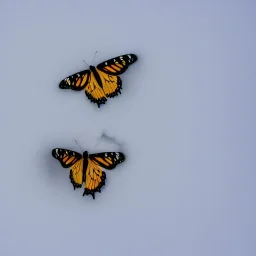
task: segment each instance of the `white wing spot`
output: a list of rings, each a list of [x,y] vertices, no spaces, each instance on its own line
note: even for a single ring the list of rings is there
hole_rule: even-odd
[[[70,86],[71,83],[69,78],[66,78],[65,80]]]

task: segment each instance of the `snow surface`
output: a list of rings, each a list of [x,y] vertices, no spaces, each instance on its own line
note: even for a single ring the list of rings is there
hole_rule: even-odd
[[[17,256],[85,255],[134,256],[146,255],[177,256],[256,256],[255,221],[255,68],[255,41],[256,6],[253,1],[194,1],[193,3],[163,0],[155,1],[114,1],[57,0],[51,1],[3,0],[1,4],[1,109],[1,168],[0,255]],[[69,179],[69,171],[64,169],[51,155],[52,148],[61,147],[80,151],[74,139],[86,150],[93,153],[103,150],[119,150],[118,146],[106,141],[96,145],[103,131],[124,144],[122,149],[127,156],[127,161],[107,173],[107,183],[101,194],[97,193],[94,201],[91,196],[82,197],[83,189],[74,191]],[[122,95],[108,101],[106,105],[99,109],[87,99],[83,92],[64,91],[58,88],[59,81],[73,73],[87,68],[83,60],[90,64],[97,50],[94,65],[121,54],[136,53],[140,59],[121,77],[123,81]]]

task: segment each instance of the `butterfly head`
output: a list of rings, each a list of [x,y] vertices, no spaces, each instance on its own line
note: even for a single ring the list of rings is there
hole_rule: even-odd
[[[95,67],[95,66],[90,65],[89,68],[91,72],[92,70],[92,72],[96,70]]]
[[[88,158],[88,151],[84,151],[83,154],[83,158],[86,159]]]

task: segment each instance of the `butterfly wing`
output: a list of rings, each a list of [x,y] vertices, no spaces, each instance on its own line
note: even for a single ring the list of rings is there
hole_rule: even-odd
[[[89,159],[90,159],[95,163],[100,166],[106,169],[110,170],[114,169],[117,165],[121,163],[125,160],[125,156],[123,153],[119,152],[103,152],[105,153],[101,153],[91,154],[89,155]]]
[[[117,165],[125,160],[125,157],[123,153],[119,152],[108,152],[104,153],[90,154],[88,158],[88,164],[87,169],[85,175],[85,185],[84,194],[82,195],[87,195],[91,194],[93,198],[94,200],[95,198],[95,192],[101,192],[101,187],[105,185],[106,174],[105,173],[102,169],[102,167],[109,170],[114,169]]]
[[[88,163],[87,168],[85,174],[85,186],[83,196],[91,194],[93,198],[94,200],[95,198],[95,192],[101,192],[101,187],[105,185],[106,174],[105,173],[100,166],[88,158]]]
[[[90,74],[90,70],[84,70],[67,77],[60,82],[59,87],[59,88],[64,89],[71,89],[76,91],[80,91],[84,89],[88,83],[89,82]]]
[[[81,154],[74,151],[69,150],[60,148],[56,148],[52,150],[52,156],[60,162],[63,168],[69,168],[70,170],[70,180],[73,185],[74,189],[77,188],[81,187],[83,182],[83,163],[84,159],[83,159]]]
[[[125,54],[127,55],[122,55],[111,59],[101,63],[96,68],[103,72],[110,75],[120,75],[124,73],[128,68],[128,67],[136,61],[137,61],[137,56],[134,54]]]
[[[122,85],[122,81],[119,76],[115,76],[107,74],[103,72],[96,68],[96,70],[98,73],[102,82],[102,88],[107,98],[112,98],[118,95],[119,92],[121,94]]]

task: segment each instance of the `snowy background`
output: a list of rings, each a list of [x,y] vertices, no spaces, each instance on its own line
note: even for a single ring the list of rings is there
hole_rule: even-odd
[[[3,0],[1,4],[1,106],[0,110],[1,118],[0,255],[14,256],[19,255],[47,256],[56,255],[85,255],[138,256],[142,255],[181,256],[256,256],[255,215],[255,115],[256,3],[252,1],[200,1],[186,2],[161,0],[157,1],[136,0],[122,1],[93,1],[79,0],[35,1]],[[52,148],[59,147],[80,151],[74,140],[78,141],[82,148],[92,153],[108,150],[119,150],[118,146],[105,141],[96,146],[103,131],[124,144],[122,149],[128,160],[112,171],[106,171],[108,181],[101,194],[96,193],[96,201],[90,196],[82,197],[83,189],[74,191],[69,179],[69,171],[64,169],[51,155]],[[91,64],[95,51],[99,51],[93,64],[127,53],[136,53],[140,59],[121,77],[123,81],[122,95],[110,100],[99,109],[87,99],[84,92],[61,91],[58,87],[60,80],[73,73],[87,68],[83,60]]]

